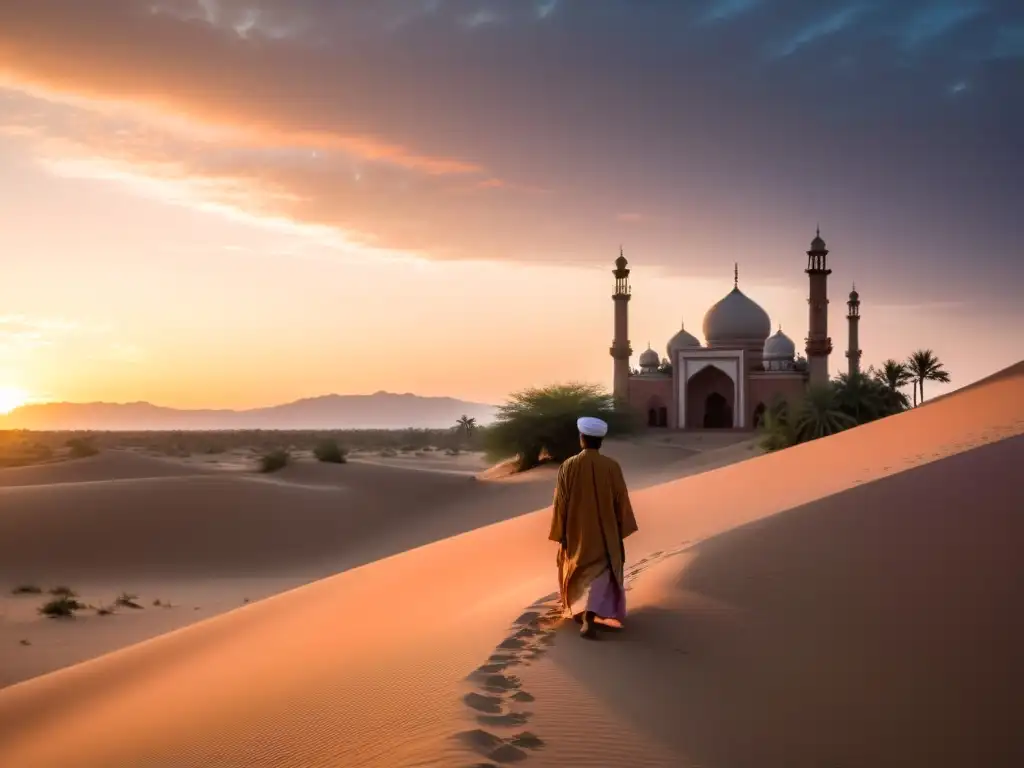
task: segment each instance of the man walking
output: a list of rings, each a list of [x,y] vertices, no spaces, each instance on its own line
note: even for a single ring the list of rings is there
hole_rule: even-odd
[[[608,430],[607,422],[593,417],[583,417],[577,421],[582,451],[562,464],[558,473],[553,506],[553,515],[549,538],[560,544],[557,559],[561,599],[566,616],[581,621],[581,636],[590,639],[595,637],[596,617],[621,620],[626,616],[623,576],[625,554],[623,540],[638,529],[621,469],[616,461],[600,454],[601,443]]]

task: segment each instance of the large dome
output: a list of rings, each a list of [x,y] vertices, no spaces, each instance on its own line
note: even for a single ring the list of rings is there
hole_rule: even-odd
[[[765,310],[735,287],[730,293],[710,308],[705,315],[703,323],[703,331],[709,346],[726,347],[734,343],[745,345],[753,343],[762,344],[770,334],[771,322]]]
[[[700,341],[690,333],[685,330],[685,325],[681,324],[680,330],[670,339],[667,345],[667,353],[670,360],[674,360],[674,354],[677,350],[697,348],[701,347]]]

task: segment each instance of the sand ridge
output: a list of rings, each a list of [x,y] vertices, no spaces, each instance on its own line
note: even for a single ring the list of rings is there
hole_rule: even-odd
[[[1021,502],[1015,481],[1024,426],[1024,365],[957,397],[823,440],[637,492],[633,497],[641,530],[626,543],[630,565],[655,563],[635,577],[627,629],[609,641],[585,645],[561,624],[552,636],[524,614],[551,610],[535,598],[552,590],[554,552],[546,540],[547,510],[499,522],[374,562],[103,657],[0,691],[0,762],[23,766],[192,765],[255,766],[459,766],[525,758],[533,765],[566,765],[595,754],[592,744],[640,746],[630,765],[743,765],[744,746],[777,744],[752,715],[767,711],[778,733],[792,735],[796,712],[823,699],[806,670],[837,674],[834,655],[787,654],[787,648],[814,650],[796,640],[820,638],[823,649],[851,649],[820,602],[817,621],[809,588],[820,584],[836,605],[856,611],[886,672],[917,648],[911,618],[934,617],[936,604],[958,612],[973,601],[975,636],[945,629],[952,644],[937,646],[938,682],[951,681],[972,705],[982,700],[964,672],[992,681],[980,662],[1001,663],[1007,679],[994,701],[1020,690],[1018,671],[999,643],[971,655],[971,638],[991,639],[1020,583],[1020,568],[1006,558]],[[854,761],[831,764],[907,765],[918,723],[887,753],[877,747],[902,735],[857,709],[851,688],[862,675],[843,684],[847,732],[832,729],[817,743],[805,728],[784,759],[771,750],[762,765],[809,765],[834,747]],[[930,697],[948,707],[931,743],[949,746],[948,759],[937,749],[930,765],[1007,765],[1009,715],[984,727],[932,688],[887,689],[882,675],[879,702],[893,697],[899,712]],[[978,497],[994,511],[962,552],[954,544],[969,532],[970,484],[987,465],[990,495]],[[950,503],[932,520],[946,531],[931,560],[919,561],[930,528],[912,504],[927,490]],[[934,596],[923,591],[921,579],[908,581],[910,592],[892,588],[907,568],[923,561]],[[475,681],[472,673],[524,650],[537,655]],[[705,711],[701,733],[665,713]],[[525,628],[537,630],[521,648],[495,649]],[[987,735],[990,761],[961,761]],[[744,547],[714,549],[717,535],[746,537]],[[858,751],[843,752],[866,722],[871,739]],[[678,556],[640,563],[644,557],[679,546],[694,547]],[[877,607],[887,591],[898,596],[903,615]],[[883,655],[888,630],[899,630],[898,655]],[[880,581],[850,579],[877,566]],[[955,589],[965,567],[980,574]],[[859,530],[857,511],[874,512]],[[479,729],[502,741],[466,736]],[[910,556],[902,571],[894,551]],[[783,527],[774,545],[770,526]],[[482,723],[478,716],[511,717]],[[960,671],[945,674],[954,659]]]

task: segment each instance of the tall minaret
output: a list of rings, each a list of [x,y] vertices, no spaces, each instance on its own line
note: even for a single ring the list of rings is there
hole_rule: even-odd
[[[861,351],[859,347],[859,330],[860,308],[859,295],[854,284],[849,295],[847,316],[849,333],[847,357],[848,361],[848,374],[850,378],[860,374],[860,365]]]
[[[828,251],[818,229],[807,253],[808,261],[806,272],[809,277],[809,314],[808,335],[806,341],[806,350],[809,372],[809,382],[812,387],[826,384],[829,380],[828,357],[832,350],[832,342],[828,334],[828,311],[827,278],[831,271],[827,266],[826,258]]]
[[[628,337],[628,303],[631,297],[628,279],[630,271],[627,267],[627,261],[620,247],[620,255],[615,262],[616,268],[613,272],[615,279],[615,291],[612,297],[614,304],[614,336],[610,352],[614,361],[613,394],[617,400],[624,402],[628,399],[629,361],[632,351]]]

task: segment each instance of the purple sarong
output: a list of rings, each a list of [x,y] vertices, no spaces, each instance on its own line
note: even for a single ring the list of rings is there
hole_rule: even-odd
[[[596,616],[607,619],[614,619],[620,622],[624,620],[626,611],[624,590],[616,582],[610,570],[606,568],[588,586],[577,600],[573,601],[571,608],[572,615],[577,615],[585,611],[593,612]]]

